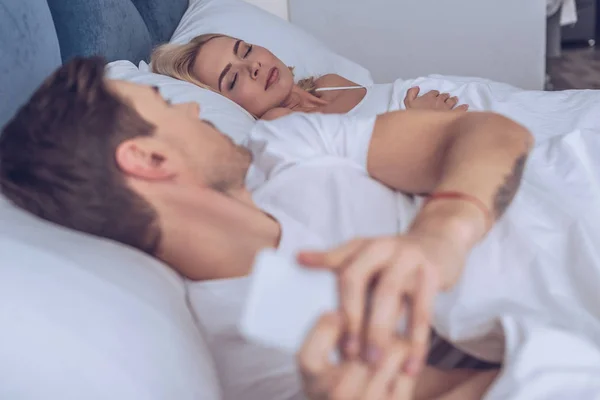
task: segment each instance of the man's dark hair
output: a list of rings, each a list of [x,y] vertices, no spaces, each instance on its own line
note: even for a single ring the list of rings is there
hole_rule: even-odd
[[[119,143],[135,137],[152,135],[155,127],[143,119],[135,110],[107,88],[104,76],[104,59],[96,58],[77,58],[64,65],[49,77],[5,127],[0,137],[0,189],[5,196],[18,206],[40,217],[69,228],[118,241],[151,254],[155,253],[160,237],[156,214],[151,206],[127,186],[116,162],[115,153]]]

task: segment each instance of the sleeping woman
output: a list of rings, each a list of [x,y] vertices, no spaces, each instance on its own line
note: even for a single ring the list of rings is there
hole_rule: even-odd
[[[600,126],[600,90],[579,90],[552,92],[522,90],[509,85],[484,79],[441,76],[431,76],[363,87],[339,75],[330,74],[315,78],[308,78],[295,83],[293,71],[267,49],[238,39],[216,34],[206,34],[195,38],[189,44],[179,45],[169,44],[158,47],[152,57],[152,67],[155,72],[193,83],[219,93],[237,103],[257,118],[274,119],[293,112],[347,113],[362,116],[370,116],[396,110],[421,108],[464,111],[468,109],[476,111],[492,111],[506,116],[527,127],[539,143],[547,139],[573,134],[577,131],[597,131]],[[419,97],[419,91],[426,94]]]
[[[353,113],[364,115],[376,115],[388,111],[392,87],[388,84],[363,87],[337,74],[330,74],[315,78],[307,78],[295,84],[293,71],[267,49],[241,40],[218,34],[206,34],[194,38],[190,43],[182,45],[167,44],[157,48],[152,56],[152,67],[154,72],[193,83],[201,87],[215,91],[235,102],[257,118],[266,119],[274,119],[292,112]],[[465,105],[458,106],[458,98],[433,90],[418,98],[419,89],[414,87],[405,94],[404,105],[408,108],[421,108],[445,110],[465,110],[469,107]]]

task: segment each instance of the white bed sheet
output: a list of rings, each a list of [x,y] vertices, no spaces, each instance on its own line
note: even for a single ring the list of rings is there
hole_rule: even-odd
[[[418,84],[422,93],[436,89],[457,96],[473,110],[491,110],[510,117],[529,128],[536,138],[536,148],[532,154],[522,189],[515,200],[518,207],[511,207],[490,234],[496,236],[489,247],[482,246],[469,261],[462,282],[451,292],[439,296],[436,305],[436,327],[440,334],[470,353],[491,361],[504,360],[503,372],[487,395],[487,400],[514,399],[600,399],[600,302],[597,295],[600,285],[600,157],[600,91],[570,91],[558,92],[524,91],[511,86],[482,79],[441,76],[431,76],[395,83],[389,109],[402,109],[406,90]],[[255,269],[253,288],[243,328],[251,338],[294,351],[299,346],[304,332],[321,312],[335,307],[335,284],[318,274],[307,275],[285,260],[271,261]],[[310,301],[300,301],[295,293],[311,293]],[[506,235],[516,228],[518,235]]]

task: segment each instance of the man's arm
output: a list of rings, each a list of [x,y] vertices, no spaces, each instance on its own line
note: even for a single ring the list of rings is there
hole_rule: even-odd
[[[458,281],[469,253],[489,227],[488,219],[476,203],[470,201],[440,200],[428,203],[422,208],[406,234],[379,238],[358,239],[327,252],[306,252],[299,255],[300,262],[306,265],[334,270],[338,273],[340,284],[340,307],[345,317],[348,334],[347,343],[343,346],[346,356],[355,357],[361,354],[360,344],[366,332],[367,356],[376,364],[396,335],[398,316],[404,312],[404,299],[410,299],[409,337],[419,338],[420,320],[429,321],[428,308],[417,308],[415,282],[426,281],[431,293],[450,288]],[[501,116],[488,113],[466,113],[415,111],[387,113],[377,118],[372,135],[367,158],[367,170],[376,179],[397,190],[411,193],[458,192],[480,199],[496,219],[502,215],[512,200],[519,186],[525,162],[533,142],[532,136],[525,128]],[[426,354],[427,346],[421,341],[412,339],[411,356],[404,369],[410,376],[419,372],[414,365],[420,365]],[[368,303],[370,312],[365,319],[364,310]]]
[[[422,111],[400,111],[381,115],[377,118],[368,154],[367,170],[374,178],[397,190],[410,193],[429,193],[441,191],[459,191],[476,197],[485,203],[496,219],[502,215],[512,200],[519,186],[525,163],[533,141],[532,135],[522,126],[500,115],[489,113],[457,113]],[[480,210],[470,202],[456,201],[431,202],[420,214],[413,225],[411,231],[427,231],[431,229],[441,233],[448,228],[448,234],[460,240],[460,244],[470,248],[484,233],[486,222]]]

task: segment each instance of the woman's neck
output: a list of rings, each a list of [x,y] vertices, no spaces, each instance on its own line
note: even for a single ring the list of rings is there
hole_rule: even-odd
[[[309,110],[314,111],[328,104],[328,101],[323,100],[316,96],[299,87],[298,85],[294,85],[290,94],[286,99],[282,102],[281,107],[287,108],[291,110],[300,111],[304,111]]]

